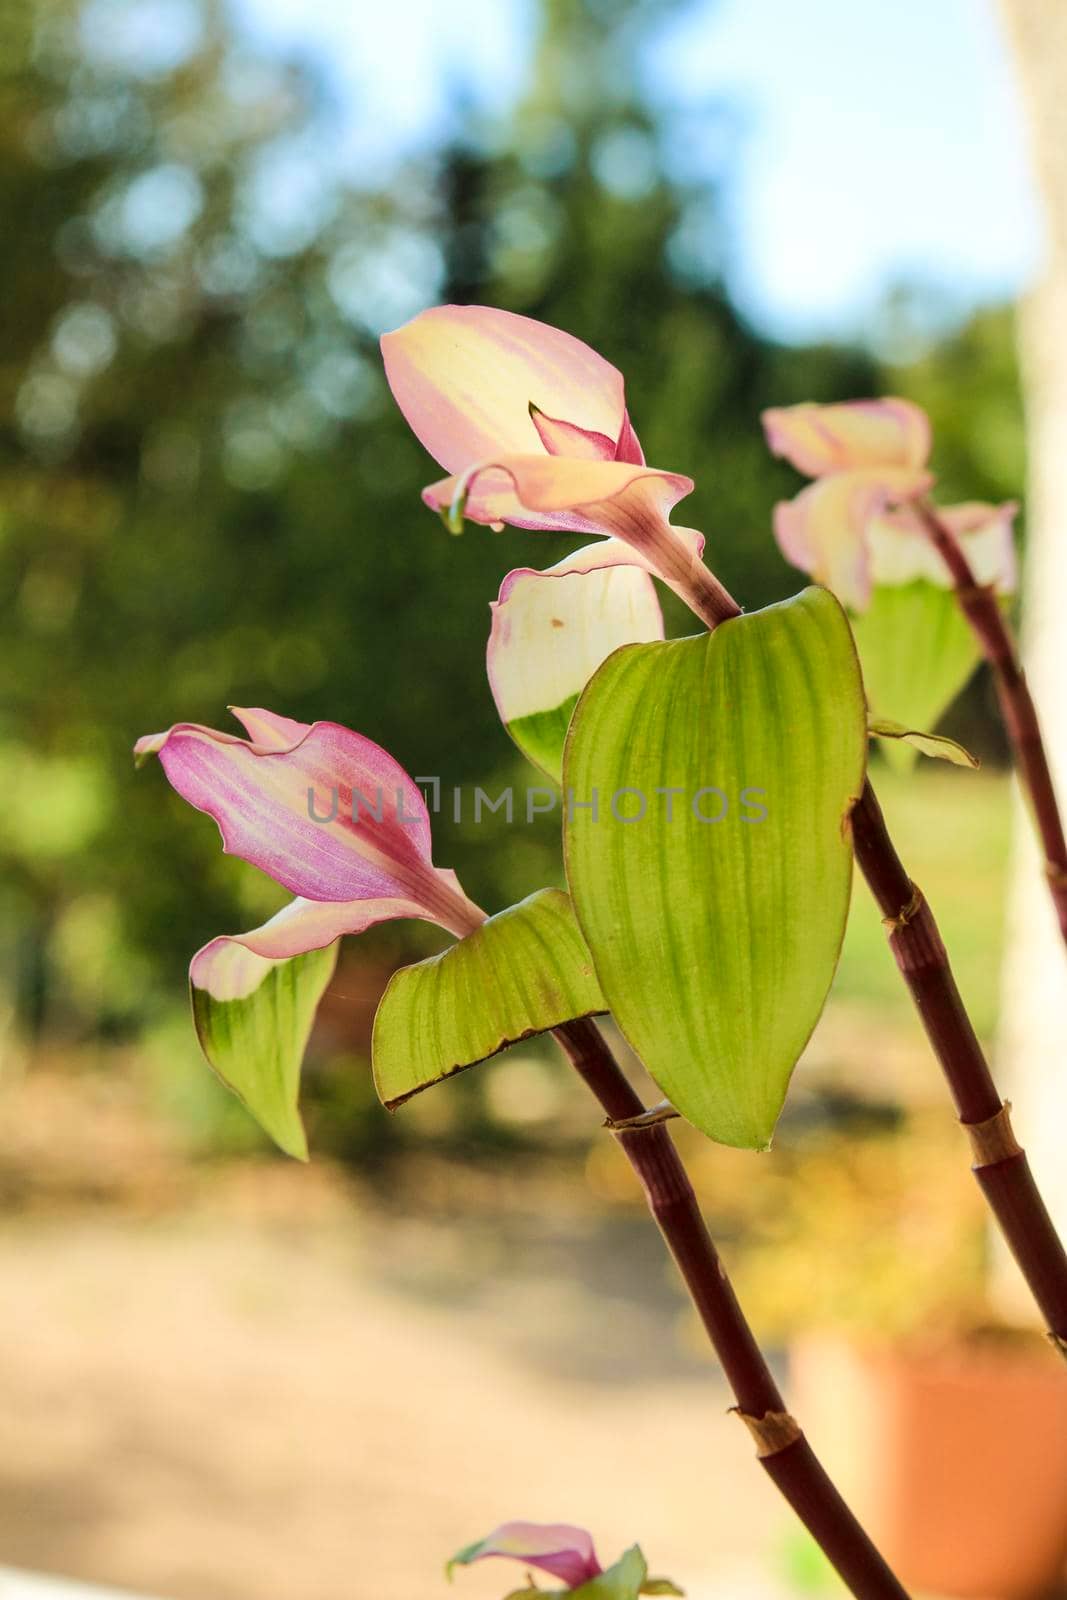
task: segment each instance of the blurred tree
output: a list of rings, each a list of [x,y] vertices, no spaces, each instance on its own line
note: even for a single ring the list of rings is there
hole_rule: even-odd
[[[502,126],[462,113],[447,149],[400,167],[380,192],[338,172],[331,101],[309,70],[256,55],[217,0],[6,0],[0,89],[0,204],[12,222],[0,267],[7,339],[0,363],[0,584],[6,625],[0,683],[0,770],[9,799],[0,851],[7,886],[6,965],[19,973],[25,1022],[125,1028],[138,1024],[154,992],[177,995],[187,955],[210,934],[249,925],[278,904],[276,890],[251,869],[220,858],[214,831],[149,774],[135,779],[128,751],[136,735],[181,718],[219,723],[226,703],[267,704],[296,717],[334,716],[381,740],[412,770],[463,785],[521,778],[523,768],[497,723],[483,675],[488,602],[510,566],[556,558],[556,537],[473,529],[454,541],[420,505],[417,490],[434,473],[391,404],[380,374],[374,338],[435,299],[488,300],[572,329],[626,371],[633,414],[650,460],[698,477],[682,519],[707,531],[711,561],[751,607],[799,586],[769,537],[769,507],[797,481],[765,452],[757,417],[763,405],[878,392],[884,377],[870,352],[835,346],[800,349],[769,344],[742,321],[725,296],[719,198],[735,143],[729,106],[709,105],[699,126],[659,101],[640,73],[648,36],[680,0],[544,0],[526,96]],[[518,897],[559,872],[556,820],[531,829],[456,826],[442,816],[438,852],[490,906]],[[951,386],[988,371],[990,406],[1003,405],[1009,373],[975,364],[916,371],[958,442]],[[677,149],[698,139],[708,146],[708,171],[698,184],[675,177]],[[991,459],[951,443],[953,470]]]
[[[696,128],[689,113],[684,124],[643,85],[640,70],[651,34],[683,0],[545,0],[530,87],[502,153],[467,147],[448,163],[453,218],[459,222],[456,254],[449,256],[449,298],[483,299],[576,331],[626,373],[630,408],[649,460],[693,474],[698,490],[680,509],[679,519],[708,532],[710,557],[725,581],[755,607],[787,592],[793,580],[768,533],[770,505],[794,487],[793,475],[767,455],[757,418],[765,405],[870,392],[877,382],[877,362],[864,352],[833,346],[807,350],[774,346],[746,326],[728,299],[722,279],[728,245],[721,226],[719,194],[735,151],[731,108],[712,103]],[[709,147],[709,169],[698,184],[678,182],[671,156],[682,141],[700,138]],[[689,625],[680,606],[673,617],[684,630]]]
[[[383,388],[373,336],[436,297],[442,266],[433,170],[403,172],[387,197],[346,187],[331,170],[329,111],[309,75],[251,55],[216,5],[183,0],[111,0],[37,5],[21,0],[7,16],[9,50],[0,100],[0,200],[19,224],[2,268],[9,334],[0,375],[0,498],[5,522],[0,577],[8,615],[0,757],[19,811],[5,843],[29,1017],[40,1017],[44,991],[84,1001],[43,958],[76,946],[60,934],[73,906],[122,911],[115,937],[165,960],[168,986],[207,929],[245,924],[276,904],[276,891],[251,872],[219,861],[214,832],[150,778],[134,780],[128,749],[137,732],[182,717],[217,722],[226,703],[269,703],[300,717],[330,713],[379,737],[418,769],[468,779],[509,751],[484,688],[479,626],[508,558],[485,539],[458,565],[445,535],[421,508],[416,490],[427,469]],[[131,985],[117,946],[96,1009],[137,1012],[144,968]]]

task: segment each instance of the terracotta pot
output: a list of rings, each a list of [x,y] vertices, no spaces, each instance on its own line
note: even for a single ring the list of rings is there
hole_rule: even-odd
[[[962,1345],[929,1353],[860,1347],[844,1339],[813,1335],[798,1342],[792,1354],[794,1407],[814,1447],[902,1580],[916,1589],[977,1600],[1035,1600],[1054,1589],[1067,1563],[1067,1374],[1052,1352],[1025,1344]]]

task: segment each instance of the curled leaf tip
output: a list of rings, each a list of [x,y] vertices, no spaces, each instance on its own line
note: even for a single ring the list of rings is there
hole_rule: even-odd
[[[452,1557],[445,1569],[450,1580],[455,1566],[466,1566],[491,1557],[511,1559],[554,1576],[566,1584],[568,1593],[600,1576],[603,1570],[596,1556],[591,1537],[586,1530],[565,1524],[543,1524],[520,1521],[503,1523],[486,1537],[463,1548]]]
[[[551,1594],[553,1600],[638,1600],[641,1595],[684,1596],[684,1591],[666,1577],[650,1577],[640,1545],[630,1546],[614,1564],[604,1569],[597,1559],[589,1533],[569,1525],[549,1525],[513,1522],[503,1524],[486,1538],[464,1548],[446,1564],[445,1573],[451,1581],[456,1566],[466,1566],[489,1557],[507,1557],[564,1581],[565,1589],[541,1590],[527,1571],[525,1587],[511,1590],[504,1600],[526,1600],[526,1596]]]
[[[447,507],[441,507],[439,514],[445,527],[453,536],[459,536],[464,532],[466,507],[469,495],[469,483],[462,481],[457,485],[455,494]]]
[[[941,759],[955,765],[976,770],[981,766],[980,760],[955,741],[945,736],[926,732],[889,719],[881,718],[870,718],[868,725],[869,734],[873,737],[906,743],[927,756]]]

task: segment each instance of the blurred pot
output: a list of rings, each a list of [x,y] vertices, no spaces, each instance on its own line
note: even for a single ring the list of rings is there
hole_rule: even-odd
[[[802,1338],[791,1352],[796,1413],[832,1475],[902,1580],[917,1589],[978,1600],[1035,1600],[1053,1590],[1067,1563],[1067,1373],[1051,1351],[1025,1339],[940,1346],[927,1352],[859,1345],[844,1338],[819,1335]]]

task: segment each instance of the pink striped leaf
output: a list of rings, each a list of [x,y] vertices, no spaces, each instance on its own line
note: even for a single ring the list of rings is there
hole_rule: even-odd
[[[479,921],[453,880],[432,867],[429,817],[422,793],[403,768],[376,743],[336,723],[297,724],[258,710],[241,713],[258,737],[247,740],[191,723],[137,741],[136,753],[157,753],[172,786],[194,806],[215,818],[227,852],[249,861],[299,897],[321,901],[401,899],[418,903],[427,917],[461,936]]]

